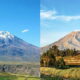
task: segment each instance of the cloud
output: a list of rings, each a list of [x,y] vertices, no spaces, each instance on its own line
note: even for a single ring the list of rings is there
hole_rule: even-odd
[[[48,11],[44,10],[40,10],[40,18],[44,20],[60,20],[67,21],[76,20],[80,20],[80,15],[76,16],[69,16],[63,15],[59,15],[57,11],[53,10],[46,10]]]
[[[21,32],[24,33],[30,31],[27,29],[25,29]]]
[[[63,15],[61,16],[56,16],[56,19],[61,20],[67,21],[76,20],[80,20],[80,16],[67,16]]]
[[[52,17],[56,14],[58,13],[56,11],[48,10],[50,11],[40,10],[40,15],[41,19],[52,19]]]
[[[75,29],[74,32],[79,31],[80,31],[80,29]]]

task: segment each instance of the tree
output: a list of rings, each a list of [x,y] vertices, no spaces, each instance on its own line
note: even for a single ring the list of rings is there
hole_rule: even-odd
[[[43,59],[40,59],[40,66],[43,67],[44,65]]]
[[[63,56],[64,57],[67,56],[75,56],[77,52],[74,48],[74,50],[72,49],[68,49],[60,50],[59,51],[58,46],[54,45],[55,46],[51,46],[53,47],[51,48],[41,55],[41,62],[40,60],[41,66],[50,67],[54,67],[54,66],[62,69],[67,67],[64,66],[66,66],[65,63],[64,58],[63,60]],[[62,57],[62,58],[59,59],[60,60],[56,61],[57,58],[55,57],[59,56]]]
[[[40,62],[41,66],[45,67],[43,66],[48,67],[53,67],[55,65],[56,59],[53,53],[52,54],[52,49],[49,49],[49,50],[42,54],[41,57],[41,58]]]
[[[61,58],[57,61],[56,62],[55,68],[56,67],[57,68],[64,69],[65,67],[65,62],[63,58]]]
[[[58,46],[54,45],[53,47],[52,45],[51,51],[54,55],[55,56],[59,56],[59,51]]]

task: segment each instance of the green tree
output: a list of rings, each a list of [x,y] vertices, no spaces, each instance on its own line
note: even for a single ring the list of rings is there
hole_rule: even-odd
[[[61,58],[57,61],[56,62],[55,68],[56,67],[57,68],[64,69],[65,67],[65,62],[63,58]]]

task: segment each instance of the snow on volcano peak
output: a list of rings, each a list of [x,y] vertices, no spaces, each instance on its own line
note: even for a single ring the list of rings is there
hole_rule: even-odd
[[[6,31],[0,31],[0,38],[8,39],[6,38],[10,39],[14,38],[14,34],[13,36],[10,32]]]

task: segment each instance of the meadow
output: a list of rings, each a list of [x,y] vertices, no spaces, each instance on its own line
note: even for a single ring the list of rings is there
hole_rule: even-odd
[[[10,73],[0,73],[0,80],[40,80],[40,78],[39,77],[35,77],[27,75],[14,74]]]
[[[64,69],[60,69],[52,68],[45,67],[41,67],[40,71],[41,71],[42,76],[43,80],[66,80],[64,79],[71,80],[80,80],[80,66],[79,68],[75,67],[77,68]],[[44,75],[46,76],[43,76]]]

